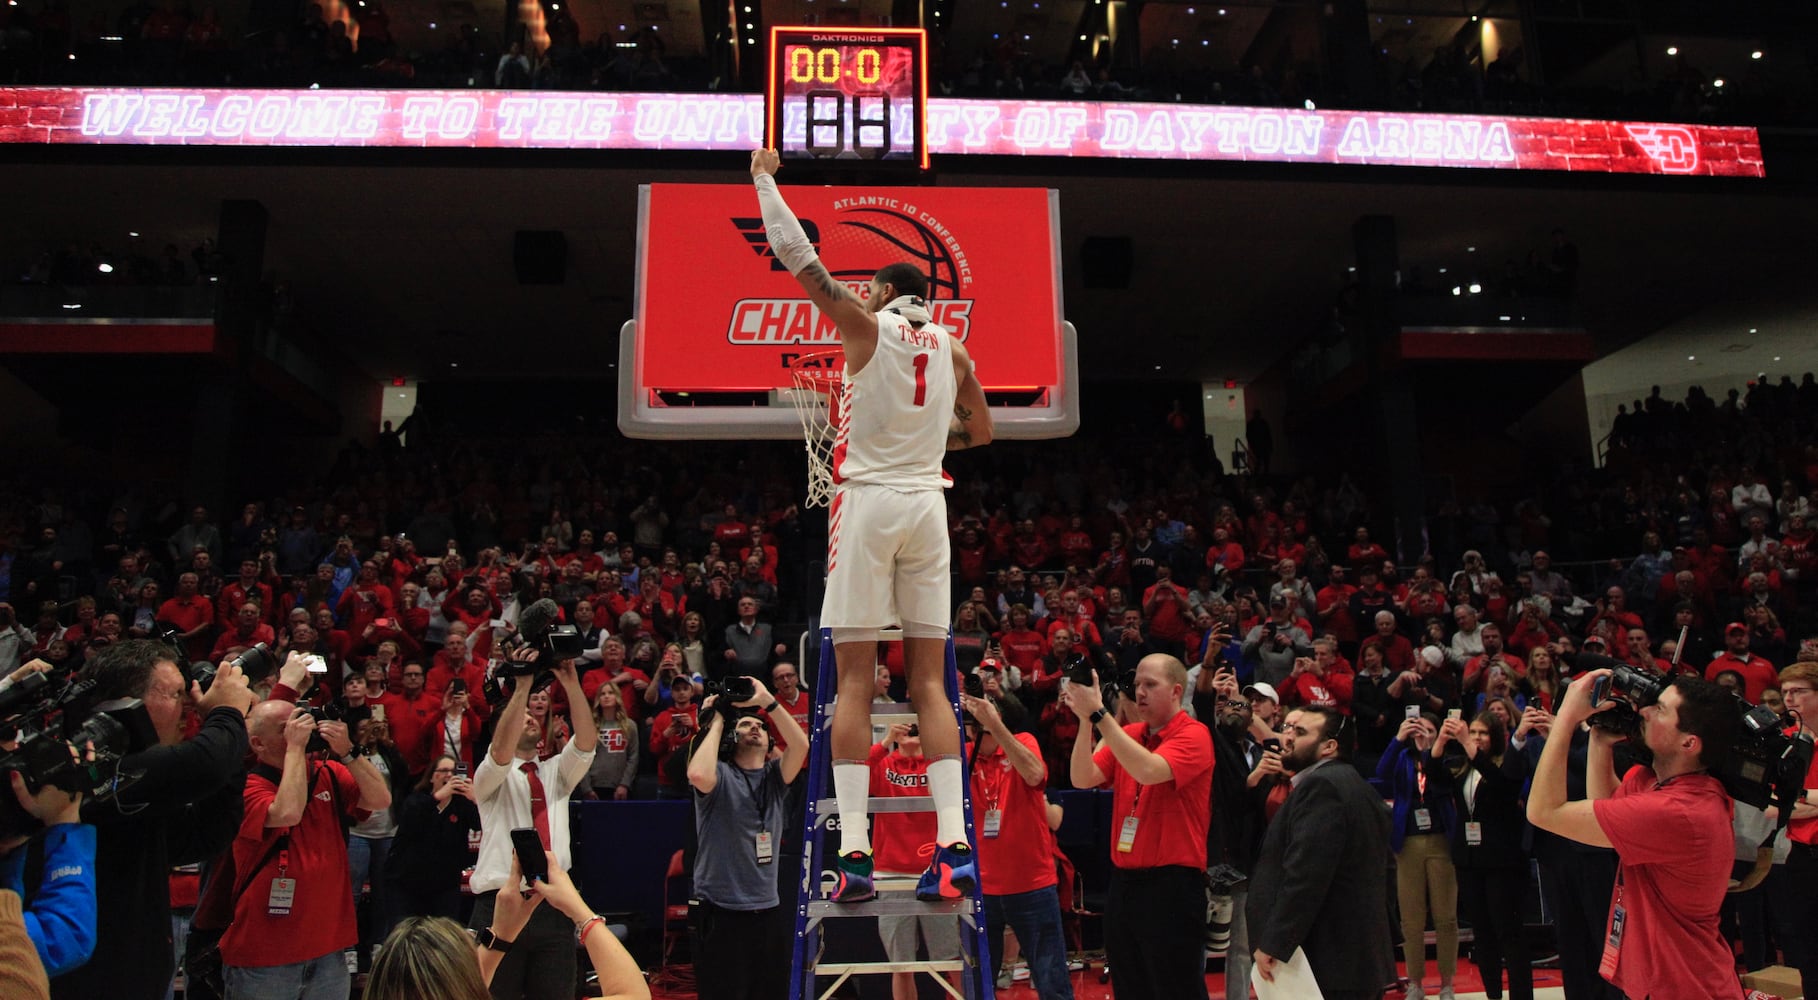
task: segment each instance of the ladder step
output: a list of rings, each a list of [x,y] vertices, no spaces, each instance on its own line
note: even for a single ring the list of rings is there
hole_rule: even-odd
[[[933,812],[935,808],[931,796],[918,795],[902,797],[872,797],[867,799],[867,811],[871,813],[900,813]],[[815,801],[815,812],[817,816],[837,815],[838,811],[837,798],[825,798]]]
[[[933,973],[963,971],[967,966],[963,960],[918,961],[905,962],[887,962],[819,963],[815,969],[817,976],[888,973],[911,973],[918,972]]]
[[[916,900],[911,893],[898,897],[882,895],[877,899],[862,903],[842,904],[823,899],[811,899],[806,905],[807,916],[814,918],[897,916],[926,916],[947,914],[960,915],[974,912],[973,900],[967,897],[929,901]]]

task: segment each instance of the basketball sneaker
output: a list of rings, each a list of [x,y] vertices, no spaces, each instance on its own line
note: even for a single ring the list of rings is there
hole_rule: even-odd
[[[937,848],[928,868],[919,879],[916,891],[917,899],[927,901],[958,898],[969,895],[977,885],[978,874],[975,855],[969,845],[957,844]]]
[[[856,851],[838,856],[836,863],[837,884],[830,898],[834,903],[847,904],[866,902],[878,898],[873,879],[873,859],[870,853]]]

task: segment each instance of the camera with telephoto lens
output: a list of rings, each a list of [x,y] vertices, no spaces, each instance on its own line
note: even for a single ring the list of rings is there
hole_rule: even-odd
[[[277,656],[266,643],[261,642],[243,651],[228,662],[241,670],[249,686],[257,684],[272,674],[279,664]],[[205,692],[210,688],[219,669],[217,664],[198,664],[190,670],[190,677]],[[180,653],[183,648],[179,639],[167,632],[153,636]],[[187,662],[187,653],[178,658],[179,663]]]
[[[120,759],[158,744],[158,735],[150,716],[139,698],[122,698],[96,704],[87,703],[96,681],[34,672],[0,693],[0,731],[20,734],[14,749],[0,755],[0,770],[19,771],[33,794],[48,784],[68,792],[81,792],[93,801],[107,801],[142,775],[119,771]],[[23,809],[13,795],[0,795],[0,840],[30,834],[41,828],[38,820]]]
[[[1750,703],[1735,693],[1731,695],[1740,723],[1734,745],[1707,757],[1705,763],[1733,799],[1762,809],[1772,804],[1778,805],[1784,824],[1801,795],[1814,751],[1813,741],[1802,733],[1790,737],[1781,729],[1781,721],[1771,708]],[[1609,666],[1612,674],[1597,679],[1590,696],[1594,706],[1613,699],[1617,704],[1590,717],[1590,725],[1629,736],[1634,749],[1644,760],[1651,761],[1642,740],[1639,710],[1657,703],[1662,693],[1674,683],[1668,675],[1581,653],[1577,665],[1589,668]]]

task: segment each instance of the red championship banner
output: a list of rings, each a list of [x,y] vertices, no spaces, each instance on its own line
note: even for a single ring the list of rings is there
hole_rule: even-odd
[[[933,155],[993,155],[1306,163],[1746,177],[1766,175],[1755,127],[1553,118],[1084,101],[970,100],[935,97],[926,102],[927,145]],[[244,146],[335,146],[688,150],[749,150],[763,143],[764,95],[468,90],[259,90],[233,89],[0,87],[0,143]],[[787,105],[780,125],[785,143],[803,144],[806,133],[806,104]],[[893,110],[892,131],[908,135],[912,109],[906,103]]]
[[[988,390],[1035,389],[1059,385],[1062,362],[1057,210],[1053,193],[1044,189],[784,186],[782,191],[830,273],[865,298],[874,272],[891,263],[910,262],[930,277],[929,309],[935,321],[966,343]],[[637,385],[663,391],[769,390],[791,386],[790,359],[839,347],[837,332],[770,250],[752,185],[652,185],[645,187],[640,224],[637,303]]]

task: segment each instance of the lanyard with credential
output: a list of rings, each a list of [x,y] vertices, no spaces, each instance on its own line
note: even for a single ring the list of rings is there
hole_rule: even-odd
[[[756,828],[754,834],[754,848],[757,864],[768,865],[774,860],[774,842],[766,824],[771,797],[771,790],[768,784],[769,770],[761,772],[755,786],[749,774],[734,764],[734,769],[738,774],[756,808]]]

